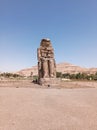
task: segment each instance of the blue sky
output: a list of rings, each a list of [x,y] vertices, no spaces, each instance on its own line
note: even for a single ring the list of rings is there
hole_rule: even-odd
[[[97,0],[0,0],[0,71],[16,71],[21,69],[30,67],[37,64],[37,54],[36,52],[42,38],[50,38],[52,43],[55,50],[55,54],[56,62],[58,63],[63,62],[67,62],[84,67],[97,67]]]

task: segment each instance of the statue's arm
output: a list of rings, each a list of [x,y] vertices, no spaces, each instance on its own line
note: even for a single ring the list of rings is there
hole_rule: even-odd
[[[54,58],[54,66],[56,69],[56,62]]]
[[[38,48],[37,51],[37,57],[38,61],[40,61],[41,55],[40,48]]]

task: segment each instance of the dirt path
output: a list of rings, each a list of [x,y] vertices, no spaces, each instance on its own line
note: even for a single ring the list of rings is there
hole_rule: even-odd
[[[81,89],[83,88],[75,89],[49,89],[21,88],[2,88],[1,86],[0,91],[0,130],[97,130],[97,88],[89,88]]]

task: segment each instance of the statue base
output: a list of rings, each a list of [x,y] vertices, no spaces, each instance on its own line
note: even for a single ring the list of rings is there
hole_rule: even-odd
[[[40,78],[38,82],[40,85],[45,86],[49,86],[47,87],[53,86],[60,85],[61,81],[61,79],[59,78]]]

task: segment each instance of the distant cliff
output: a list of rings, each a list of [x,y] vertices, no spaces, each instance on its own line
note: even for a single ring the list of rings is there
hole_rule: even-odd
[[[56,67],[57,72],[68,73],[73,74],[80,73],[95,74],[97,72],[97,68],[84,68],[68,63],[60,63],[58,64],[57,65],[57,69]],[[36,66],[32,66],[34,67],[24,69],[17,72],[15,73],[25,76],[30,76],[32,72],[34,76],[35,75],[38,75],[38,67]]]

